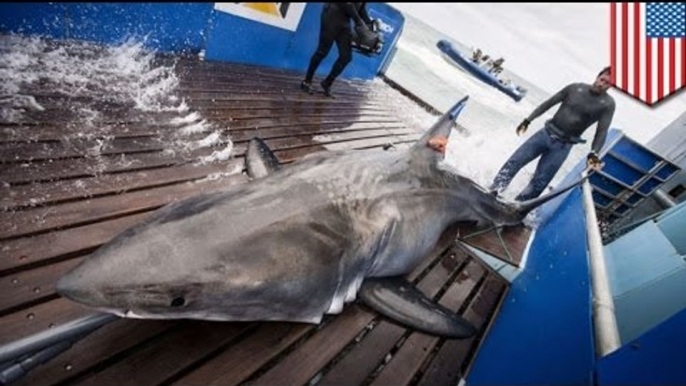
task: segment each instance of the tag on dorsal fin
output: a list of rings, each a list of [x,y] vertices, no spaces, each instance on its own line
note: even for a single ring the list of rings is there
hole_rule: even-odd
[[[401,277],[387,277],[385,278],[369,278],[364,281],[359,292],[359,296],[363,303],[383,315],[404,326],[434,335],[450,338],[468,338],[474,336],[477,331],[470,323],[454,312],[434,302],[423,294],[412,284]]]
[[[255,137],[249,143],[246,153],[246,164],[248,175],[252,178],[262,178],[280,169],[281,166],[271,149],[268,146],[261,138]]]

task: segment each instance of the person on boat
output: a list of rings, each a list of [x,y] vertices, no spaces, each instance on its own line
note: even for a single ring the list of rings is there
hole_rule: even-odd
[[[472,57],[472,61],[478,64],[483,54],[481,50],[478,47],[473,53]]]
[[[555,105],[561,103],[553,118],[547,121],[544,126],[516,150],[499,171],[490,187],[491,193],[497,194],[506,189],[516,174],[527,164],[540,156],[534,175],[528,185],[515,199],[526,200],[538,197],[553,178],[566,159],[573,145],[586,142],[579,137],[594,123],[598,122],[591,150],[587,156],[587,167],[598,170],[603,166],[598,154],[604,144],[615,110],[615,100],[606,92],[611,86],[610,66],[600,72],[592,85],[581,83],[569,84],[539,106],[515,129],[518,136],[524,134],[531,122]]]
[[[479,64],[480,66],[487,67],[492,63],[492,60],[491,60],[489,55],[484,55],[483,57],[482,55],[481,61]]]
[[[350,24],[351,19],[356,26],[371,30],[373,22],[368,15],[366,9],[366,3],[325,3],[322,11],[319,43],[310,61],[305,78],[301,84],[301,89],[311,94],[313,93],[312,80],[315,72],[323,59],[327,56],[335,40],[339,53],[338,58],[327,77],[320,83],[326,96],[333,97],[331,87],[336,78],[341,74],[352,58],[352,32]]]
[[[490,69],[489,68],[489,73],[496,75],[502,72],[503,68],[502,67],[503,62],[504,64],[504,60],[503,58],[499,58],[492,62],[492,65]]]

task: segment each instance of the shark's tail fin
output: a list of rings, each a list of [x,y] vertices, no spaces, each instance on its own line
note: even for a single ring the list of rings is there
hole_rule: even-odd
[[[523,218],[530,212],[534,209],[553,199],[566,192],[578,186],[585,181],[590,176],[585,171],[580,179],[562,188],[556,190],[550,193],[540,197],[525,201],[521,202],[515,204],[517,212]]]
[[[448,137],[460,113],[464,108],[469,97],[466,96],[458,102],[441,117],[413,146],[413,150],[420,150],[427,149],[427,145],[430,139],[439,136]]]

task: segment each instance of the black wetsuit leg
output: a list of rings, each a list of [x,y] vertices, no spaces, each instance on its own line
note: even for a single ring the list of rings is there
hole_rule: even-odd
[[[310,61],[305,80],[307,82],[311,82],[316,71],[321,62],[328,54],[335,40],[339,50],[339,57],[332,69],[327,79],[331,78],[331,83],[339,75],[350,61],[352,57],[351,44],[351,37],[348,18],[337,7],[337,5],[327,5],[323,11],[321,17],[321,21],[320,34],[318,46]]]
[[[342,73],[345,68],[352,60],[352,45],[351,47],[352,37],[348,28],[344,28],[335,39],[339,53],[338,59],[334,64],[330,73],[324,81],[325,85],[331,86],[335,79]]]

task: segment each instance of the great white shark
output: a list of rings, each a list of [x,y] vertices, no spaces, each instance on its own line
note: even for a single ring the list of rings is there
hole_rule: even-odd
[[[443,232],[457,222],[469,221],[496,227],[519,224],[531,210],[578,184],[574,184],[539,198],[523,202],[509,202],[496,197],[468,178],[437,167],[444,155],[428,145],[431,138],[448,136],[466,102],[466,97],[443,115],[412,147],[405,150],[356,150],[315,153],[287,166],[281,166],[264,142],[258,139],[251,140],[246,156],[247,169],[254,180],[219,192],[194,197],[162,207],[148,219],[113,238],[58,281],[57,293],[81,304],[125,317],[159,319],[200,319],[230,321],[282,321],[319,323],[324,315],[340,313],[345,303],[360,297],[366,304],[399,323],[428,333],[455,338],[472,336],[476,330],[458,315],[428,299],[401,277],[415,268],[432,249]]]

